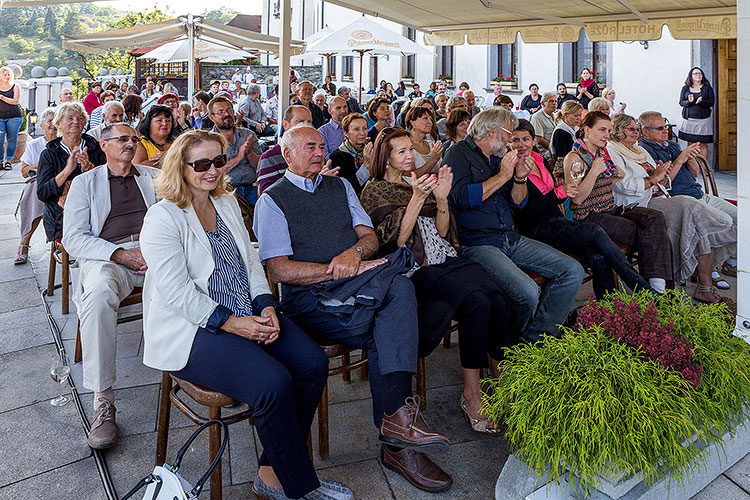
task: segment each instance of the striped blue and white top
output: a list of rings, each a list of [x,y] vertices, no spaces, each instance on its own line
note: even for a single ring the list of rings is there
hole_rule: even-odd
[[[233,314],[238,317],[252,316],[252,300],[247,271],[233,235],[217,212],[217,232],[205,231],[211,246],[215,268],[210,277],[208,284],[209,296],[221,305],[231,310]]]

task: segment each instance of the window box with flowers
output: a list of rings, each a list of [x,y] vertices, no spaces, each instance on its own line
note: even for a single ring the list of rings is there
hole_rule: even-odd
[[[415,80],[414,75],[408,74],[406,74],[402,76],[401,81],[408,85],[413,85],[413,84]]]
[[[517,80],[505,76],[501,74],[494,78],[490,82],[490,87],[494,90],[496,86],[501,86],[503,90],[510,90],[518,88],[518,84]]]
[[[351,73],[344,73],[342,76],[342,81],[345,81],[350,82],[354,81],[353,76]]]
[[[450,86],[454,85],[453,84],[453,79],[452,75],[445,74],[441,74],[438,76],[438,80],[443,81],[444,81]]]

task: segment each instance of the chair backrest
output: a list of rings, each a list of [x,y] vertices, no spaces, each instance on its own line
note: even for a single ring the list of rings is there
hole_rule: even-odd
[[[241,212],[245,226],[249,234],[251,242],[257,242],[257,238],[253,231],[253,225],[254,209],[252,205],[244,198],[236,193],[235,192],[235,196],[238,202]]]
[[[704,186],[704,192],[708,194],[713,194],[715,196],[719,197],[718,189],[715,180],[712,169],[709,166],[707,159],[700,155],[697,155],[695,158],[700,170]],[[709,192],[709,186],[710,188],[710,193]]]

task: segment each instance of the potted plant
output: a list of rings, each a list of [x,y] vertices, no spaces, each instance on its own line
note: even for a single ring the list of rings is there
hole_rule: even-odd
[[[517,81],[509,77],[506,77],[500,73],[497,77],[493,78],[490,82],[490,88],[494,89],[495,87],[500,86],[505,90],[508,89],[517,89]]]
[[[750,415],[750,345],[733,334],[734,316],[725,303],[695,306],[683,292],[670,291],[656,298],[646,292],[613,294],[598,302],[592,299],[581,309],[575,327],[563,329],[560,338],[546,337],[543,343],[518,345],[506,350],[499,380],[489,381],[484,400],[489,417],[508,426],[505,434],[517,457],[534,471],[537,479],[557,483],[569,472],[576,477],[569,483],[578,495],[590,496],[605,483],[621,485],[631,476],[649,486],[668,477],[680,487],[704,461],[710,444],[720,446]]]
[[[352,73],[344,73],[342,77],[342,81],[353,81],[353,77]]]
[[[445,74],[441,74],[438,76],[438,80],[444,81],[450,86],[454,85],[453,84],[453,79],[452,75]]]
[[[408,74],[404,74],[401,79],[405,84],[409,85],[413,85],[414,81],[415,80],[414,75]]]
[[[600,89],[604,89],[607,85],[601,81],[599,77],[594,71],[590,71],[592,78],[597,85],[598,85]],[[576,79],[576,83],[573,87],[573,91],[582,80],[580,76]]]

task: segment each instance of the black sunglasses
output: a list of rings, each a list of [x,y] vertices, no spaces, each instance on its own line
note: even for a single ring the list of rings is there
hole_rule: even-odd
[[[213,159],[203,159],[197,160],[193,162],[186,163],[193,168],[195,172],[200,173],[205,172],[209,170],[212,164],[218,169],[219,169],[226,165],[227,161],[227,154],[222,154],[217,156]]]

